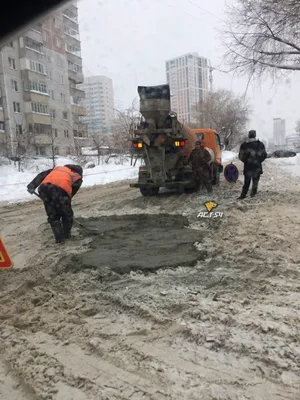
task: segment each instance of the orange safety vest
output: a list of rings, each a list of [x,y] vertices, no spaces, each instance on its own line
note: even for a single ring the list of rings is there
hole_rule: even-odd
[[[82,179],[81,175],[77,173],[66,167],[61,166],[63,167],[58,166],[53,169],[42,182],[41,184],[50,183],[59,187],[65,191],[71,198],[72,196],[72,184],[80,179]]]

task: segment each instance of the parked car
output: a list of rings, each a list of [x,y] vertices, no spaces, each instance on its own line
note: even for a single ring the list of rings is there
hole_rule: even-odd
[[[298,154],[294,151],[288,150],[276,150],[269,156],[267,157],[280,158],[294,157]]]

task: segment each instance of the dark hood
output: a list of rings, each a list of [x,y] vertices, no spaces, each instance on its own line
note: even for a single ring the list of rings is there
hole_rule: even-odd
[[[83,170],[81,166],[77,165],[68,164],[64,166],[66,167],[72,170],[72,171],[77,173],[81,175],[82,178],[83,174]]]

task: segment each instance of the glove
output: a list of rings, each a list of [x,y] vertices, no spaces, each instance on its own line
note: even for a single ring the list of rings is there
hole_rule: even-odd
[[[33,187],[27,187],[27,191],[31,194],[33,194],[35,190]]]

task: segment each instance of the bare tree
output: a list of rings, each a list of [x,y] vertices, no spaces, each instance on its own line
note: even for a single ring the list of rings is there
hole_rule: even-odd
[[[138,127],[140,120],[140,113],[137,106],[137,101],[133,99],[132,105],[128,108],[122,111],[115,109],[117,116],[113,123],[113,132],[110,138],[110,143],[111,147],[115,149],[119,154],[123,155],[130,152],[131,148],[130,143],[131,145],[130,139],[132,139],[134,135],[134,130]]]
[[[228,5],[226,10],[227,20],[221,31],[223,42],[227,50],[225,56],[225,60],[231,67],[234,71],[248,75],[250,80],[253,77],[260,77],[265,74],[270,74],[274,78],[280,73],[295,71],[300,70],[300,0],[235,0],[234,4]]]
[[[108,145],[108,141],[105,134],[100,133],[91,133],[90,136],[92,140],[93,146],[96,149],[97,153],[97,160],[98,166],[100,163],[101,156],[103,152],[103,147]]]
[[[295,129],[298,135],[300,135],[300,121],[299,119],[296,123],[296,125]]]
[[[230,91],[225,89],[222,89],[215,92],[210,92],[204,101],[195,106],[193,110],[193,116],[195,120],[194,127],[210,128],[214,129],[220,133],[226,147],[231,148],[238,144],[241,136],[245,133],[246,125],[249,119],[251,112],[251,108],[245,96],[237,95]]]

